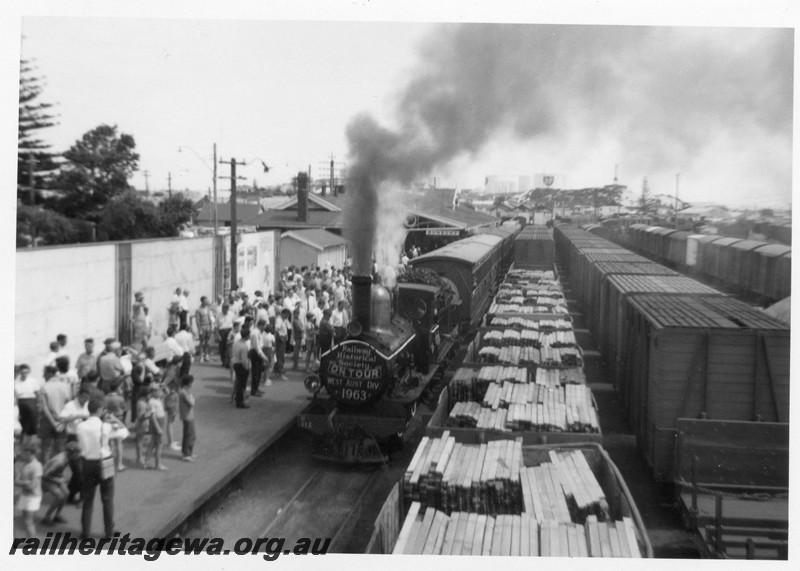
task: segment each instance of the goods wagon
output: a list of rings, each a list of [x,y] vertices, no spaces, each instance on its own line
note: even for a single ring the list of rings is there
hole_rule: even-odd
[[[605,308],[604,301],[606,294],[604,290],[607,286],[606,280],[608,276],[618,274],[633,275],[678,276],[677,272],[654,262],[643,263],[637,262],[632,263],[622,262],[597,262],[588,266],[588,275],[586,281],[589,291],[583,294],[582,297],[588,299],[590,304],[594,309],[589,315],[589,327],[595,332],[604,355],[608,355],[604,346],[607,339],[604,333],[605,316],[604,312]]]
[[[395,485],[379,514],[367,549],[370,553],[590,557],[653,557],[652,547],[637,507],[620,472],[602,447],[594,444],[522,446],[520,440],[495,441],[478,445],[460,444],[446,433],[440,440],[424,437],[401,482]]]
[[[759,248],[768,245],[764,242],[751,240],[741,240],[723,252],[722,258],[724,271],[719,275],[715,276],[738,293],[743,293],[754,291],[758,270]]]
[[[691,270],[699,269],[698,260],[702,259],[702,246],[718,239],[720,236],[712,235],[705,235],[695,234],[689,236],[687,239],[685,261],[686,259],[686,266]]]
[[[554,266],[554,242],[551,230],[543,226],[528,226],[517,235],[513,244],[513,260],[515,268],[552,270]]]
[[[645,294],[628,296],[629,309],[620,344],[628,348],[620,365],[621,383],[630,389],[629,415],[642,452],[659,481],[670,482],[674,477],[676,423],[678,418],[706,418],[724,420],[787,422],[789,411],[789,383],[790,333],[787,325],[727,296],[693,296]]]
[[[608,365],[614,385],[627,409],[631,407],[631,387],[625,384],[626,378],[621,373],[621,365],[626,361],[628,352],[633,350],[624,343],[625,332],[624,328],[628,322],[628,313],[630,306],[625,302],[631,295],[656,294],[662,297],[675,295],[710,296],[724,296],[724,294],[689,277],[680,275],[644,275],[617,274],[608,276],[601,284],[601,292],[599,298],[600,318],[596,326],[597,336],[602,340],[601,349]]]
[[[670,266],[682,268],[686,266],[688,239],[691,233],[683,231],[676,231],[667,235],[667,240],[665,256]]]
[[[777,302],[791,294],[790,260],[774,260],[790,252],[789,246],[739,238],[692,234],[671,229],[633,224],[623,234],[622,227],[615,237],[621,242],[653,259],[690,274],[705,277],[717,285],[737,294],[748,295],[762,303]]]
[[[780,300],[791,295],[791,266],[790,259],[791,247],[780,244],[770,244],[759,247],[756,251],[755,267],[752,276],[752,283],[751,290],[760,296],[773,300]]]

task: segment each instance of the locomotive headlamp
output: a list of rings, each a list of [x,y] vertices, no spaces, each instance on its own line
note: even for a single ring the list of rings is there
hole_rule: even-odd
[[[361,325],[357,320],[353,319],[348,323],[347,328],[347,332],[349,336],[353,337],[357,337],[361,334],[363,329]]]
[[[320,390],[321,386],[321,380],[319,376],[314,374],[307,376],[304,380],[304,386],[310,393],[315,394]]]

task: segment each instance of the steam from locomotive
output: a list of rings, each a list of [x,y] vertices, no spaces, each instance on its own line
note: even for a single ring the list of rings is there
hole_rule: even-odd
[[[791,178],[793,36],[791,30],[598,26],[469,24],[440,26],[421,48],[418,70],[398,96],[395,129],[384,127],[368,114],[355,116],[346,130],[350,148],[349,193],[346,224],[354,250],[355,270],[369,271],[376,229],[398,221],[382,220],[378,207],[383,195],[401,192],[396,187],[407,185],[456,159],[471,158],[484,149],[491,138],[508,134],[523,140],[539,139],[552,157],[574,148],[599,147],[598,134],[614,148],[606,168],[622,157],[626,172],[648,175],[680,165],[686,179],[701,180],[711,155],[731,165],[731,181],[713,181],[719,187],[731,182],[751,193],[760,187],[790,196]],[[732,140],[740,138],[749,142],[730,152]],[[585,163],[596,164],[597,158],[578,157]]]

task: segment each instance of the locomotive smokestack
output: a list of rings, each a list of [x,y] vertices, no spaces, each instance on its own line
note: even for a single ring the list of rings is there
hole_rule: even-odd
[[[353,318],[358,321],[361,326],[363,331],[366,332],[370,330],[371,320],[371,299],[372,277],[368,275],[352,276]]]

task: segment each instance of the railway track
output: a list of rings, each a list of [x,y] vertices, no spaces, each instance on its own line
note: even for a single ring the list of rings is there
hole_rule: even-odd
[[[420,420],[409,434],[413,440],[384,467],[340,464],[314,459],[311,455],[311,435],[298,429],[291,430],[257,459],[224,491],[206,505],[203,518],[198,518],[181,529],[186,537],[219,537],[232,546],[240,538],[284,538],[287,546],[294,545],[299,538],[330,539],[327,553],[363,553],[372,531],[372,524],[391,486],[402,476],[421,435]]]

